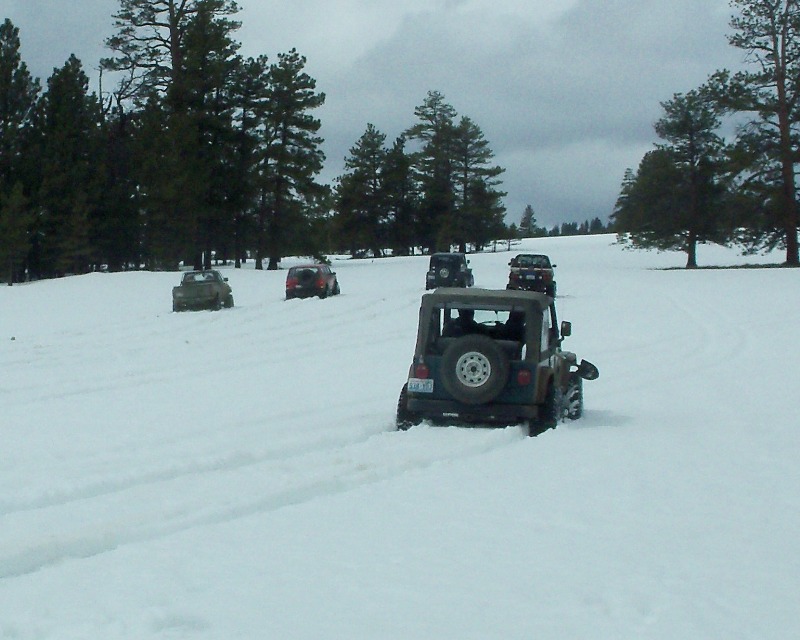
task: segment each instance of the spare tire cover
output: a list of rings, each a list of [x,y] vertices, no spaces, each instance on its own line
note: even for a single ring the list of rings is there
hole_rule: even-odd
[[[316,276],[316,271],[312,269],[304,269],[298,273],[298,279],[301,284],[305,286],[310,286],[315,282]]]
[[[446,391],[455,399],[466,404],[474,405],[486,403],[497,397],[507,383],[510,371],[510,365],[507,353],[489,337],[478,334],[468,334],[455,341],[446,348],[442,358],[441,381]]]

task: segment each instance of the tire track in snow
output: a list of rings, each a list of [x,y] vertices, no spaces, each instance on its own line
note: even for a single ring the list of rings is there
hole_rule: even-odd
[[[615,345],[603,351],[606,360],[618,366],[618,370],[602,366],[604,388],[622,396],[667,387],[673,388],[676,394],[685,393],[687,387],[696,388],[696,378],[729,366],[738,358],[745,362],[753,356],[755,346],[754,337],[741,322],[741,317],[727,317],[718,313],[716,309],[729,307],[714,297],[728,290],[724,287],[701,290],[686,281],[692,273],[659,273],[660,279],[670,277],[675,280],[674,286],[658,285],[664,295],[650,301],[644,308],[647,314],[658,314],[671,320],[657,325],[658,333],[639,331],[633,332],[641,341],[633,343],[623,331]],[[641,364],[637,370],[630,370],[630,359],[625,356],[630,350],[647,357],[636,358]],[[636,326],[638,309],[626,309],[627,321]],[[679,395],[673,397],[678,402]]]
[[[181,460],[167,466],[142,473],[111,477],[96,481],[81,487],[74,487],[69,490],[49,490],[44,494],[22,500],[0,500],[0,516],[8,516],[16,513],[65,506],[75,502],[100,498],[138,488],[218,471],[243,469],[271,461],[285,461],[319,452],[356,445],[369,439],[373,434],[354,437],[350,433],[339,437],[322,436],[314,442],[299,441],[293,444],[276,449],[266,448],[260,451],[236,449],[221,455],[200,455],[188,462]],[[164,454],[154,456],[163,462]],[[124,461],[120,460],[120,468],[124,468]]]
[[[69,504],[57,504],[27,512],[7,515],[0,538],[0,579],[9,579],[32,573],[63,561],[87,558],[112,551],[122,546],[160,539],[198,527],[218,525],[321,499],[393,479],[440,464],[471,458],[514,444],[530,441],[516,428],[497,430],[465,430],[423,427],[409,432],[383,432],[362,442],[303,454],[291,459],[262,460],[258,463],[201,471],[189,477],[167,478],[150,486],[132,486],[110,495],[90,496]],[[78,523],[68,531],[63,529],[63,522]],[[65,516],[63,509],[70,509],[70,518]]]
[[[228,372],[260,364],[268,355],[273,365],[288,360],[302,359],[341,348],[337,341],[319,341],[319,331],[337,338],[340,329],[351,328],[353,317],[362,317],[366,314],[394,316],[402,309],[419,306],[417,301],[383,299],[376,304],[374,299],[360,298],[355,307],[339,303],[344,296],[337,296],[324,301],[315,299],[292,301],[293,306],[324,312],[324,323],[309,326],[298,317],[281,318],[273,327],[264,319],[273,317],[271,305],[262,304],[250,309],[236,308],[219,312],[196,312],[189,322],[182,322],[177,336],[175,322],[162,322],[160,316],[128,336],[129,346],[119,344],[119,330],[113,327],[90,332],[71,331],[60,336],[68,346],[61,344],[56,348],[40,343],[19,349],[14,361],[2,363],[20,373],[10,383],[8,391],[23,395],[27,405],[89,394],[148,387],[156,383],[169,383],[186,371],[208,364],[204,346],[205,340],[223,341],[231,357],[215,366],[215,375],[221,376]],[[100,375],[89,380],[71,375],[75,362],[91,362]],[[64,371],[62,385],[44,386],[40,384],[40,370],[51,373],[59,369]],[[243,326],[261,326],[262,331],[243,331]],[[277,348],[271,335],[279,335],[281,340]],[[252,339],[243,343],[240,337],[245,333]],[[375,340],[385,337],[376,333],[370,336]]]

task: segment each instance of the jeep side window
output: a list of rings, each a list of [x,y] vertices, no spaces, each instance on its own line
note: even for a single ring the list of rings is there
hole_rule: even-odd
[[[546,351],[555,349],[559,343],[559,334],[557,326],[554,308],[551,307],[542,311],[542,317],[541,351],[543,355]]]
[[[434,350],[435,345],[442,333],[441,329],[442,325],[441,318],[442,309],[433,308],[429,319],[429,323],[427,343],[425,347],[425,352],[429,353]]]
[[[555,306],[551,305],[549,309],[551,320],[551,343],[554,347],[560,344],[559,326],[557,320]]]

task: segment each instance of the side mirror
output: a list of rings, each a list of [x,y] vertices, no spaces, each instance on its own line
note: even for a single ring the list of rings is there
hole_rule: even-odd
[[[225,277],[222,279],[226,282],[229,280],[227,279],[229,278]]]
[[[552,264],[551,266],[552,268],[556,268],[557,266],[557,264]]]
[[[585,360],[581,360],[580,364],[578,366],[577,372],[581,378],[588,380],[596,380],[599,376],[599,371],[597,367],[593,364]]]
[[[562,321],[561,326],[561,336],[563,337],[567,337],[571,336],[571,322],[567,321]]]

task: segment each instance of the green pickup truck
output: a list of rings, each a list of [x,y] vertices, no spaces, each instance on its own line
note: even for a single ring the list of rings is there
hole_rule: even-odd
[[[199,271],[190,271],[183,274],[180,285],[172,288],[173,311],[181,311],[189,309],[211,309],[216,310],[224,307],[229,308],[234,306],[232,291],[227,278],[223,277],[218,271],[211,269]]]

